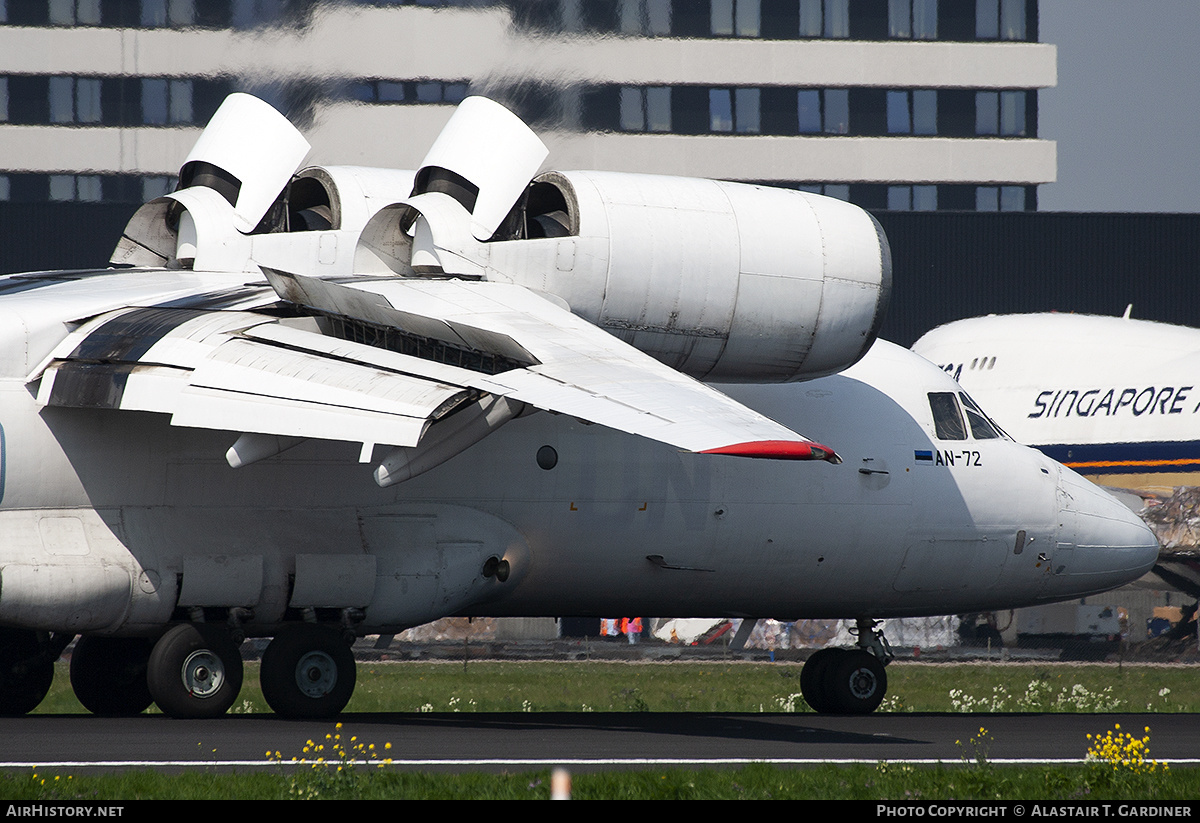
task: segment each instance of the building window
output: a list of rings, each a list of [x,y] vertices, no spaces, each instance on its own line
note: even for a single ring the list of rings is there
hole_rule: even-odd
[[[667,87],[622,87],[620,95],[620,126],[622,131],[645,132],[671,132],[671,89]]]
[[[418,82],[415,89],[417,102],[422,103],[437,103],[442,102],[442,83],[435,81],[427,81],[425,82]]]
[[[66,76],[49,77],[48,85],[49,101],[49,122],[58,124],[79,123],[89,124],[101,122],[101,80],[92,78],[77,78]]]
[[[760,90],[756,88],[740,88],[736,89],[709,89],[710,130],[714,132],[732,132],[756,134],[760,132]]]
[[[51,25],[65,26],[84,25],[98,26],[101,22],[101,0],[49,0],[48,7],[48,20]]]
[[[981,91],[976,93],[976,135],[1026,136],[1026,92],[1018,90],[997,92]]]
[[[761,30],[761,15],[760,0],[711,0],[710,10],[711,16],[711,32],[714,36],[759,37]]]
[[[933,185],[914,185],[912,188],[912,207],[914,211],[935,211],[938,207],[937,186]]]
[[[1024,211],[1026,204],[1025,189],[1021,186],[1001,186],[999,200],[1000,210],[1005,212],[1016,211]]]
[[[101,181],[101,177],[97,175],[76,175],[76,195],[78,200],[86,202],[100,202],[103,198],[103,194]]]
[[[8,77],[0,77],[0,122],[7,122],[9,118],[8,115]]]
[[[812,133],[845,134],[849,133],[849,91],[845,89],[802,89],[797,91],[798,125],[798,132],[802,134]]]
[[[888,0],[889,36],[893,38],[902,39],[932,40],[937,39],[938,5],[937,0]]]
[[[976,0],[976,38],[983,40],[999,40],[1022,41],[1027,39],[1026,0]]]
[[[349,99],[372,103],[409,103],[432,104],[443,103],[458,104],[468,95],[468,84],[463,81],[446,82],[438,81],[363,80],[350,82],[344,89],[344,94]]]
[[[141,94],[142,122],[147,125],[189,124],[194,122],[193,92],[193,84],[191,80],[158,78],[146,78],[141,81]]]
[[[141,0],[140,22],[141,26],[149,28],[164,27],[167,25],[167,0]]]
[[[671,0],[621,0],[619,11],[619,25],[622,33],[632,35],[667,36],[671,34]]]
[[[69,201],[75,199],[75,177],[72,175],[50,175],[49,182],[50,199],[56,201]]]
[[[1006,212],[1022,211],[1026,210],[1026,191],[1024,186],[978,186],[976,190],[976,211],[989,212],[1001,211]]]
[[[823,194],[826,196],[849,202],[850,198],[850,188],[849,184],[828,184],[823,187]]]
[[[799,11],[799,38],[848,38],[850,34],[849,0],[800,0]]]
[[[0,177],[0,201],[31,202],[82,202],[143,203],[172,191],[176,178],[164,176],[72,174],[25,174],[3,173]]]
[[[821,97],[821,90],[802,90],[797,91],[798,125],[798,131],[802,134],[823,132]]]
[[[141,183],[141,198],[142,202],[148,202],[163,196],[170,192],[173,187],[173,178],[166,176],[147,176],[142,178]]]
[[[937,187],[933,185],[890,185],[887,191],[887,209],[894,211],[933,211],[937,209]]]
[[[279,21],[284,15],[287,10],[286,0],[229,0],[230,6],[230,20],[234,29],[249,29],[262,25],[270,25]],[[424,3],[421,5],[434,5],[431,3]]]
[[[167,27],[184,27],[194,25],[196,20],[195,0],[141,0],[140,24],[144,27],[150,28]]]
[[[103,199],[101,177],[97,175],[77,175],[63,174],[63,175],[49,175],[49,199],[53,201],[73,201],[98,202]]]
[[[400,82],[380,80],[375,85],[376,100],[380,102],[403,102],[405,98],[404,84]]]
[[[910,97],[908,91],[888,91],[886,95],[887,115],[887,130],[889,134],[910,134],[912,130],[912,123],[910,107]]]
[[[933,90],[894,90],[887,92],[886,98],[887,114],[887,129],[889,134],[933,135],[937,133],[937,92]]]
[[[49,118],[51,123],[71,123],[75,121],[75,78],[58,76],[49,78]]]

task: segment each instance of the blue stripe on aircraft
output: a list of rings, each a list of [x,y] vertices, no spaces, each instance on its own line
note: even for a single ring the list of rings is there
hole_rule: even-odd
[[[1083,473],[1126,474],[1158,473],[1200,470],[1200,441],[1149,441],[1145,442],[1072,445],[1068,444],[1044,445],[1038,447],[1044,454]]]

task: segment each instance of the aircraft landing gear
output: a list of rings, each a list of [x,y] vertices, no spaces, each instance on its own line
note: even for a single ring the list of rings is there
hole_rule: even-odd
[[[858,624],[858,649],[829,648],[819,650],[808,659],[801,672],[801,691],[804,698],[814,710],[820,713],[841,714],[866,714],[874,711],[883,700],[887,687],[885,664],[892,656],[881,631],[874,628],[872,619],[859,619]]]
[[[79,638],[72,654],[70,666],[70,679],[75,695],[86,709],[97,715],[118,717],[139,715],[154,701],[147,683],[148,662],[154,645],[149,639],[91,636]]]
[[[54,674],[54,662],[71,638],[67,636],[61,644],[44,644],[34,631],[6,628],[0,630],[0,716],[18,716],[26,714],[38,706],[50,689]]]
[[[353,694],[356,681],[356,665],[350,648],[339,631],[327,626],[305,623],[287,627],[276,635],[263,653],[260,679],[264,698],[275,712],[284,717],[298,719],[313,719],[333,717],[342,711]]]
[[[165,714],[177,718],[213,718],[224,714],[234,702],[242,686],[243,668],[240,653],[224,628],[208,624],[184,624],[172,627],[156,642],[148,660],[147,683],[154,701]]]

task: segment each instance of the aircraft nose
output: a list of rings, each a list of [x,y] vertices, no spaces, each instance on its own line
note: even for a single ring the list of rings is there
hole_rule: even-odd
[[[1143,521],[1112,495],[1064,467],[1059,480],[1060,533],[1058,538],[1059,550],[1054,562],[1054,580],[1060,584],[1062,593],[1077,596],[1110,590],[1134,581],[1149,571],[1157,562],[1159,550],[1157,540]]]

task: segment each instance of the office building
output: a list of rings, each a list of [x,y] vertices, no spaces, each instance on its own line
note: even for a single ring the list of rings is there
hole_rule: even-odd
[[[691,175],[803,187],[883,210],[1035,211],[1038,185],[1055,180],[1055,143],[1038,137],[1038,91],[1056,83],[1055,47],[1038,42],[1037,0],[534,0],[431,2],[276,0],[0,0],[0,199],[15,201],[139,202],[166,191],[199,129],[229,91],[252,91],[273,103],[303,128],[313,144],[312,162],[414,167],[458,101],[475,92],[509,103],[540,132],[552,150],[549,165]]]

